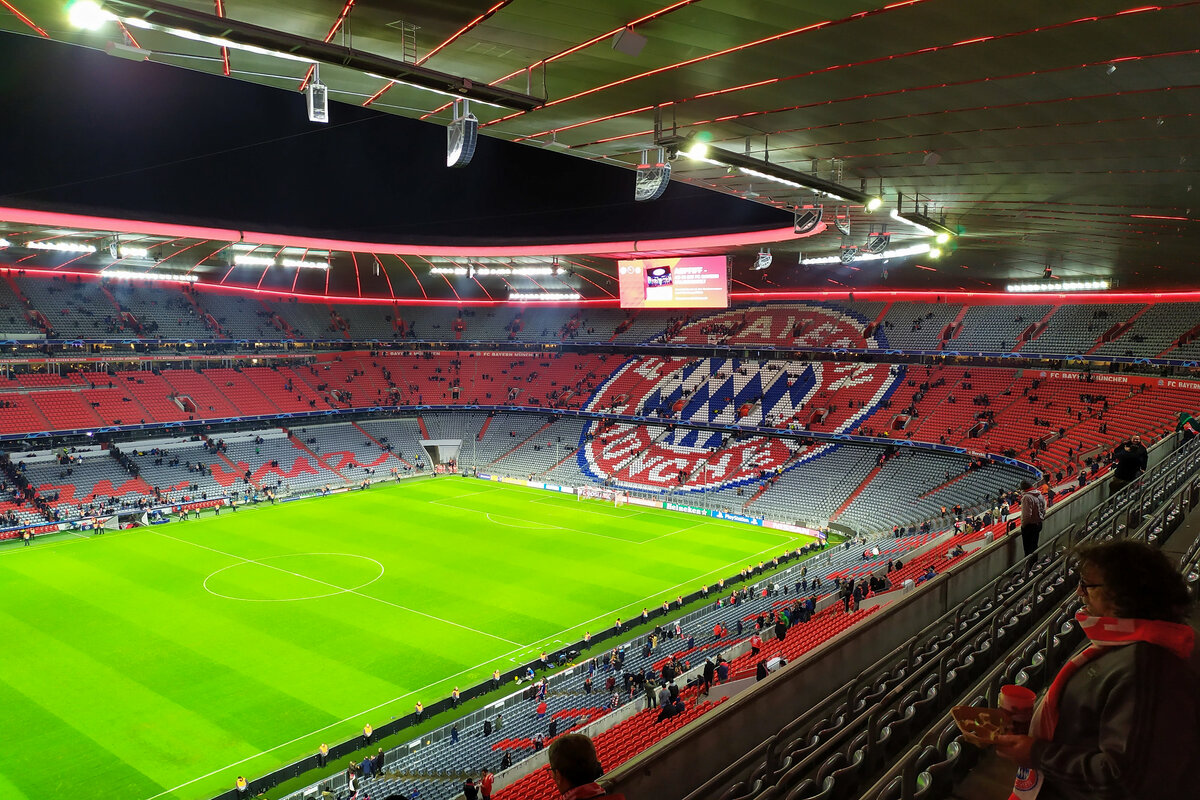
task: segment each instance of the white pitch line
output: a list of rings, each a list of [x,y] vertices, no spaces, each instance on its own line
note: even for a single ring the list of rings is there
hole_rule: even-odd
[[[396,702],[410,697],[440,684],[494,663],[513,654],[537,649],[541,645],[552,641],[557,637],[588,623],[609,617],[626,606],[635,606],[657,596],[659,591],[631,603],[566,628],[526,645],[521,646],[439,680],[386,701],[306,734],[294,738],[199,776],[177,786],[146,798],[143,800],[155,800],[206,778],[231,769],[261,756],[305,739],[314,738],[319,734]],[[696,576],[687,582],[681,582],[662,591],[668,592],[682,587],[687,583],[703,578],[741,563],[740,559]],[[767,552],[775,548],[766,548],[751,555],[748,559]],[[793,541],[799,541],[799,537],[794,537]]]
[[[48,543],[31,545],[29,548],[21,547],[9,547],[4,550],[0,550],[0,557],[13,555],[22,552],[33,552],[75,544],[79,541],[91,541],[99,537],[89,537],[77,536],[77,538]],[[114,538],[131,534],[137,532],[139,529],[129,529],[122,531],[117,531],[107,535],[111,538]],[[19,541],[15,539],[12,541]]]
[[[342,593],[350,594],[387,605],[443,623],[514,645],[523,646],[521,643],[449,620],[376,597],[365,594],[353,589],[348,589],[329,582],[291,571],[269,564],[229,553],[197,543],[171,536],[157,531],[153,531],[156,535],[200,548],[248,563],[254,564],[308,580],[338,590]]]
[[[654,541],[699,527],[708,524],[707,520],[689,526],[645,540],[645,543]]]
[[[491,512],[484,512],[488,520],[495,524],[503,526],[510,527],[534,530],[550,530],[559,527],[541,522],[534,525],[516,525],[499,521],[494,519]],[[502,517],[507,515],[497,515]],[[515,517],[508,518],[519,519]]]

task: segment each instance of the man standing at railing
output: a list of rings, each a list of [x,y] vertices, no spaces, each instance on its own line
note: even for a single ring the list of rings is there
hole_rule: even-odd
[[[1047,509],[1046,499],[1038,489],[1032,488],[1028,481],[1022,481],[1020,487],[1022,492],[1021,503],[1021,532],[1023,551],[1026,558],[1031,558],[1038,545],[1039,539]]]
[[[1146,449],[1141,443],[1140,436],[1134,435],[1131,439],[1124,442],[1113,452],[1114,475],[1109,490],[1114,494],[1130,483],[1138,479],[1145,469],[1148,461],[1148,454]]]

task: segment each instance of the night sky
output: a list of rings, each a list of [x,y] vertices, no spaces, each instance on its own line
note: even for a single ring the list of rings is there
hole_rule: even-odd
[[[651,203],[633,203],[633,173],[569,156],[481,136],[474,160],[465,170],[445,168],[445,127],[333,102],[330,125],[308,123],[302,94],[157,64],[128,62],[98,51],[0,32],[0,93],[5,107],[0,143],[6,156],[0,174],[0,204],[371,241],[460,242],[638,238],[789,225],[790,214],[674,182],[663,197]]]

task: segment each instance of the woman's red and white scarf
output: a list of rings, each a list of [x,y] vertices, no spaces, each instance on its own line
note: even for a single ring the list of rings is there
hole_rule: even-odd
[[[1037,739],[1052,740],[1058,723],[1060,698],[1069,679],[1081,668],[1109,648],[1144,642],[1164,648],[1185,661],[1190,657],[1194,644],[1194,632],[1190,626],[1166,621],[1133,619],[1110,617],[1092,617],[1081,611],[1075,615],[1090,644],[1067,662],[1056,676],[1045,696],[1035,709],[1030,726],[1030,735]],[[1017,771],[1011,800],[1035,800],[1043,784],[1043,776],[1036,769],[1021,767]]]

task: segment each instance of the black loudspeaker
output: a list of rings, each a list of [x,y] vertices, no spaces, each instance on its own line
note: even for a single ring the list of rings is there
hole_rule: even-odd
[[[794,212],[794,234],[800,234],[809,233],[819,225],[823,217],[823,206],[817,206],[813,207],[806,207],[799,209]]]

